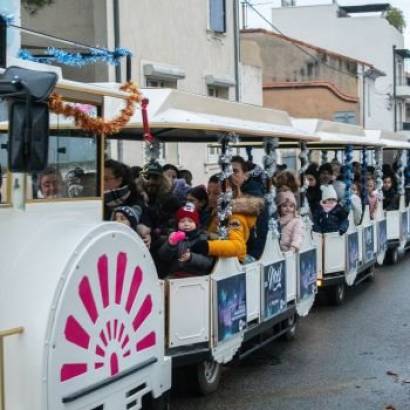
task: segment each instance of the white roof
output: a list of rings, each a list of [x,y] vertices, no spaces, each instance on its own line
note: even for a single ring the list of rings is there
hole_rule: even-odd
[[[246,137],[263,137],[276,136],[287,139],[306,140],[314,140],[318,139],[307,132],[295,128],[288,114],[284,111],[269,109],[253,105],[233,102],[227,100],[191,94],[171,89],[142,89],[143,94],[149,99],[149,119],[151,128],[155,131],[160,131],[161,137],[167,138],[167,129],[180,130],[186,130],[185,135],[196,135],[195,131],[205,131],[211,134],[222,132],[233,132]],[[115,116],[121,107],[121,101],[106,97],[105,110],[106,119]],[[138,111],[126,126],[125,130],[142,130],[141,113]],[[168,135],[172,137],[172,130]]]
[[[311,133],[320,138],[320,142],[313,142],[314,145],[346,145],[348,144],[356,146],[382,146],[383,144],[379,139],[372,136],[367,135],[365,131],[362,127],[356,125],[341,123],[318,119],[300,119],[292,118],[292,122],[295,127],[309,133]]]
[[[389,131],[379,130],[366,130],[366,135],[373,139],[378,139],[383,144],[385,149],[410,149],[410,143],[408,138],[402,134]]]

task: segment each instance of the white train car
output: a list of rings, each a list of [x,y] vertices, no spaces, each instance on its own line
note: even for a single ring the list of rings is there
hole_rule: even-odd
[[[385,237],[380,232],[385,232],[386,223],[382,205],[381,196],[379,196],[377,209],[375,215],[371,219],[368,204],[364,203],[363,215],[359,225],[355,225],[352,210],[350,210],[348,231],[341,236],[338,232],[321,234],[313,233],[318,245],[322,250],[322,269],[319,273],[318,280],[319,291],[325,292],[332,303],[337,305],[343,302],[346,288],[357,284],[366,279],[372,279],[374,275],[374,268],[377,261],[383,263],[385,252]],[[356,149],[361,153],[362,163],[362,168],[366,170],[362,175],[366,175],[368,160],[367,156],[370,151],[377,150],[378,156],[377,169],[381,170],[381,150],[384,144],[380,139],[367,135],[364,129],[358,126],[315,119],[293,119],[293,123],[296,127],[320,137],[320,141],[308,144],[311,150],[320,150],[323,154],[322,162],[328,162],[327,152],[342,151],[344,166],[352,167],[353,153]],[[367,178],[362,185],[362,197],[367,196]],[[353,176],[352,170],[350,170],[350,175],[346,177],[351,185]],[[349,188],[346,193],[346,201],[350,192]],[[377,189],[381,190],[380,183]]]

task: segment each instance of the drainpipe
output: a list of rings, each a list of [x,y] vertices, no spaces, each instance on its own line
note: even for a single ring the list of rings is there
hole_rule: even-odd
[[[115,49],[120,47],[120,7],[119,0],[113,0],[113,15],[114,37],[114,45]],[[116,83],[122,83],[122,75],[121,64],[117,64],[115,67],[115,79]],[[123,161],[123,143],[120,139],[117,143],[117,157],[119,161]]]
[[[362,110],[363,114],[362,123],[362,127],[365,128],[366,124],[366,82],[367,74],[364,66],[362,65]]]
[[[239,71],[240,51],[240,39],[239,16],[239,0],[233,0],[233,11],[234,17],[233,15],[234,43],[234,57],[235,63],[234,61],[235,79],[235,100],[239,102],[240,98],[240,75]]]
[[[114,37],[114,47],[119,49],[120,45],[120,20],[119,16],[120,12],[119,0],[113,0],[113,15]],[[122,81],[121,68],[121,64],[117,64],[115,67],[115,78],[117,83],[121,83]]]

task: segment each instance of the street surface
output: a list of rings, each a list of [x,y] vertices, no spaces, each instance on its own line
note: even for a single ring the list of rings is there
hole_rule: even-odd
[[[296,340],[292,342],[274,342],[267,348],[254,354],[246,360],[229,367],[224,371],[219,391],[209,397],[193,397],[186,394],[174,395],[171,405],[172,410],[280,410],[306,410],[327,409],[381,410],[388,408],[399,410],[410,410],[410,255],[406,255],[398,265],[378,268],[375,282],[362,284],[348,291],[345,303],[342,307],[316,306],[308,317],[299,321]]]

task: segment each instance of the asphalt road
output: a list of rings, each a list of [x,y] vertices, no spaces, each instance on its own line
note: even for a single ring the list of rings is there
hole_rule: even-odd
[[[398,410],[410,410],[410,255],[407,255],[398,265],[378,268],[375,282],[362,284],[348,291],[345,303],[342,307],[316,306],[308,317],[299,321],[296,340],[289,342],[275,342],[241,362],[225,368],[219,391],[209,397],[197,397],[186,394],[173,395],[171,406],[172,410],[263,410],[271,409],[290,410],[342,409],[373,410],[390,408]]]

